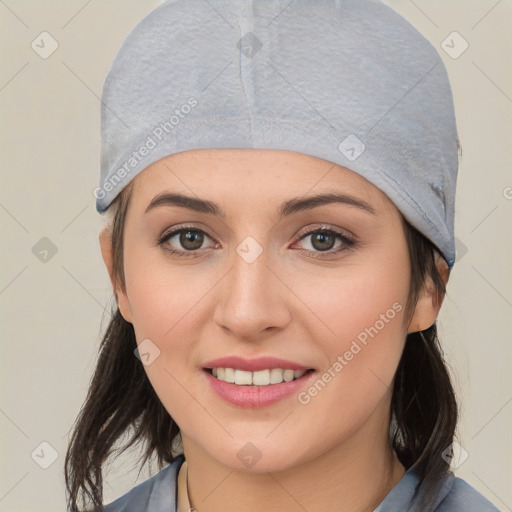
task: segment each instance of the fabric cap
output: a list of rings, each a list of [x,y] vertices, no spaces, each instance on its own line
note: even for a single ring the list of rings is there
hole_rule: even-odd
[[[101,114],[101,181],[95,193],[97,211],[104,212],[118,194],[139,172],[167,155],[195,149],[246,148],[288,150],[321,158],[352,170],[370,181],[388,196],[407,220],[438,247],[451,268],[455,262],[454,225],[454,200],[458,160],[458,141],[452,94],[446,69],[436,49],[406,20],[378,0],[214,0],[168,0],[149,13],[128,35],[114,60],[103,87]]]

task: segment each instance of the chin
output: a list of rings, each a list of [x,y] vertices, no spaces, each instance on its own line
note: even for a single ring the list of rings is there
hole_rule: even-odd
[[[232,444],[240,447],[217,453],[210,452],[210,455],[220,463],[230,468],[235,471],[256,474],[284,471],[301,463],[303,456],[299,458],[296,449],[292,446],[288,446],[283,450],[282,444],[279,450],[273,443],[256,441],[255,443],[249,441],[243,442],[238,441]]]

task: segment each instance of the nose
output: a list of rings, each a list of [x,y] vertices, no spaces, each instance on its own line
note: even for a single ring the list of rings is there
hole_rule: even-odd
[[[291,319],[290,304],[292,294],[286,285],[286,276],[280,274],[279,270],[269,260],[265,250],[253,261],[243,257],[235,252],[233,260],[233,265],[223,280],[222,286],[218,287],[217,303],[215,307],[214,322],[222,329],[238,339],[250,341],[255,341],[274,334],[288,325]]]

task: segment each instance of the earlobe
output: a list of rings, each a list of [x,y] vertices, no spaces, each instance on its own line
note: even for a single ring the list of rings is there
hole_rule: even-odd
[[[424,286],[420,292],[418,298],[414,312],[408,328],[408,334],[415,332],[422,331],[433,325],[437,318],[445,295],[442,291],[437,289],[433,280],[429,277],[426,281]],[[450,270],[446,262],[441,256],[437,255],[436,260],[436,266],[439,274],[445,286],[448,282]]]
[[[416,305],[407,333],[409,334],[415,332],[422,331],[430,327],[434,323],[437,318],[442,301],[437,301],[432,293],[425,287],[420,293]]]
[[[129,301],[126,292],[117,281],[114,274],[114,260],[111,234],[107,228],[103,228],[100,232],[99,236],[99,240],[102,257],[106,267],[117,303],[122,316],[127,322],[132,323],[132,316]]]

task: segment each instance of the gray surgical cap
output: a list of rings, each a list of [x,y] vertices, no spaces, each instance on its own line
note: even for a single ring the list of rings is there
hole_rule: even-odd
[[[446,69],[436,49],[410,24],[390,8],[375,0],[168,0],[149,13],[128,35],[114,60],[103,87],[101,114],[101,180],[95,192],[97,210],[102,213],[137,174],[163,157],[188,150],[232,148],[286,150],[314,156],[348,168],[367,179],[387,195],[406,219],[438,248],[451,268],[455,262],[454,225],[454,199],[458,161],[458,140],[452,95]]]

